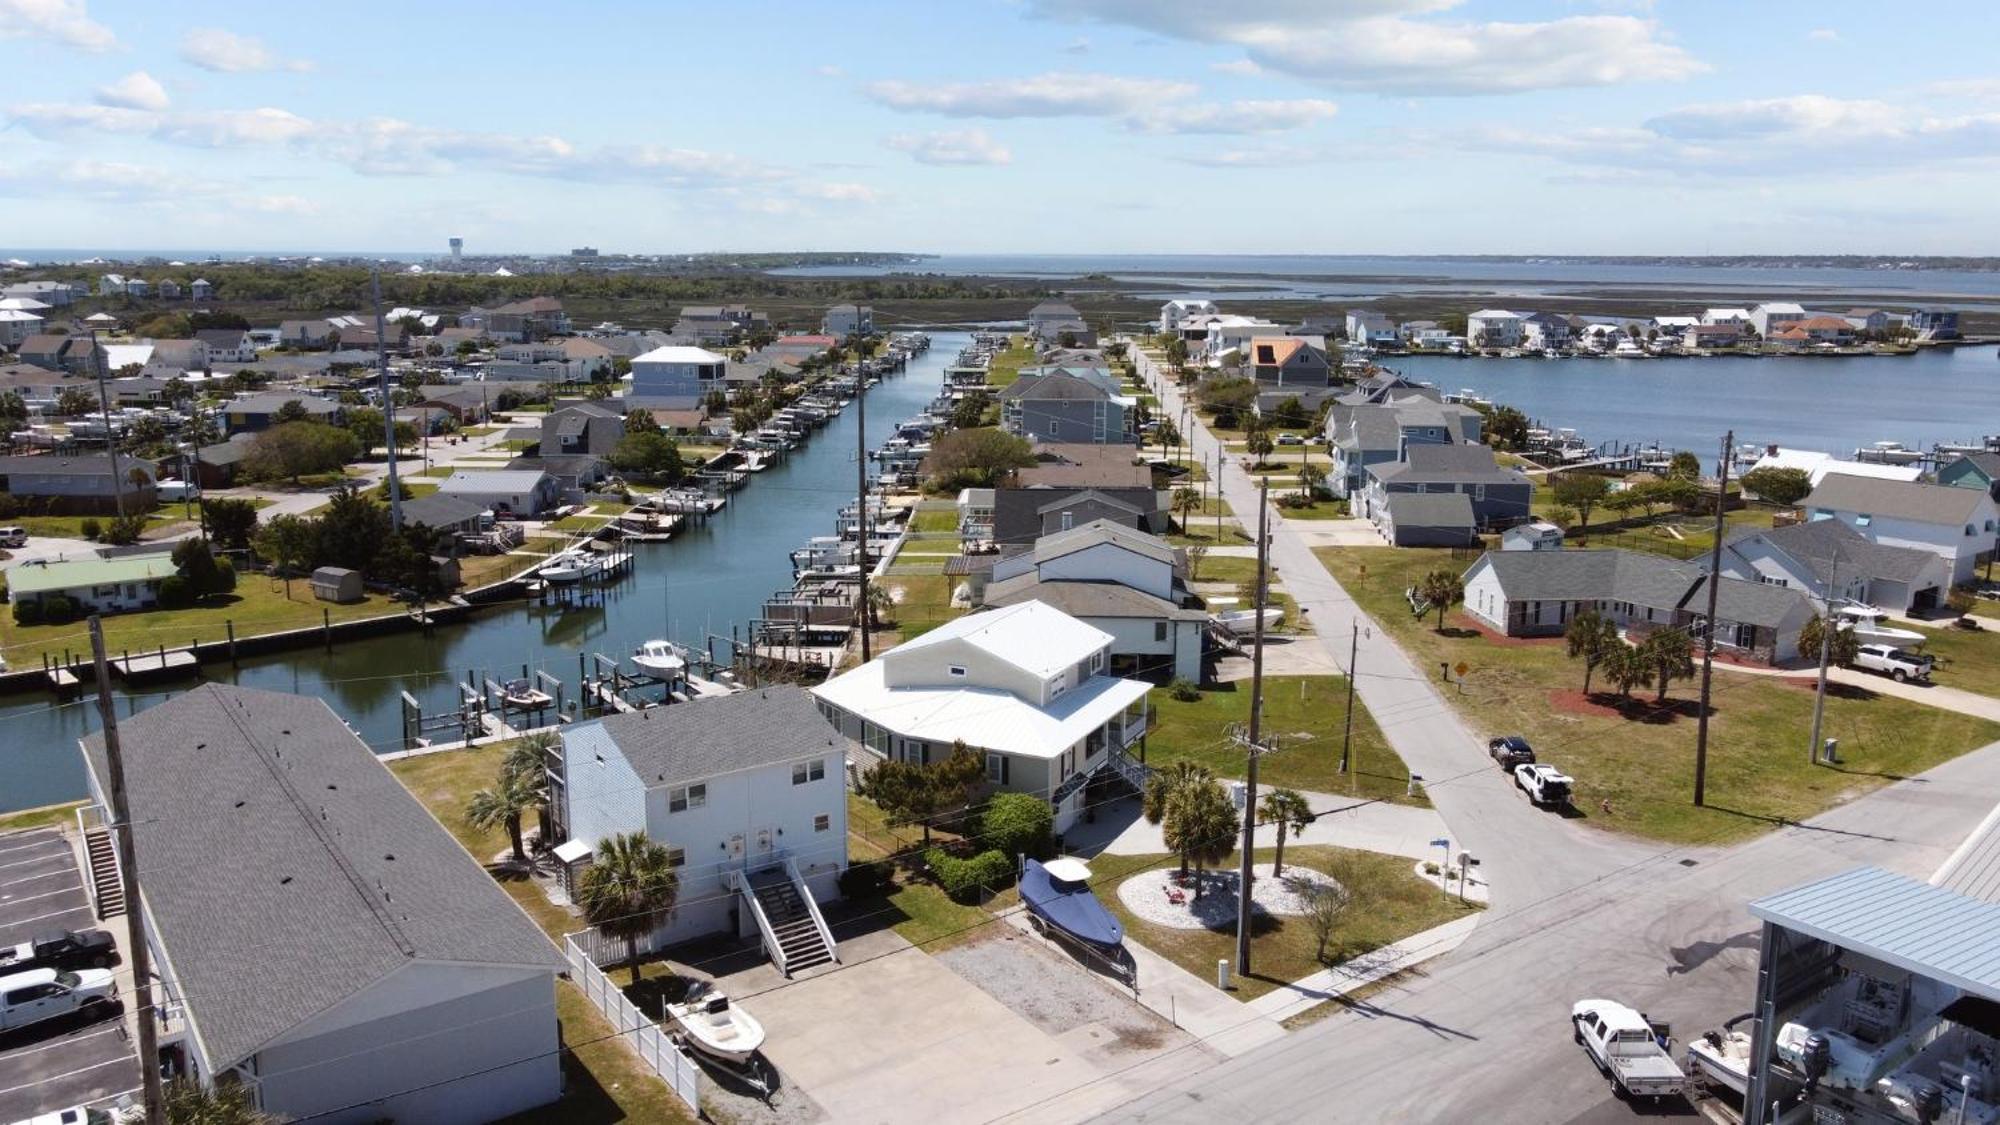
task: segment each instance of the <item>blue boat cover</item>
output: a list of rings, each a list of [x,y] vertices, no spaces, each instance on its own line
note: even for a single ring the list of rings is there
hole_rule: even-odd
[[[1055,881],[1040,862],[1028,859],[1020,883],[1021,897],[1030,911],[1059,929],[1089,943],[1102,946],[1118,946],[1122,944],[1122,925],[1096,898],[1086,883]]]

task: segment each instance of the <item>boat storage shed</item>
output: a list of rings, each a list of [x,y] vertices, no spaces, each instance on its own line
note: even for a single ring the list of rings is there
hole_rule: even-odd
[[[2000,1099],[1991,1064],[2000,1054],[2000,904],[1874,867],[1860,867],[1753,901],[1749,912],[1763,924],[1744,1121],[1749,1125],[1815,1120],[1877,1120],[1929,1098],[1942,1111],[1936,1120],[1956,1120],[1962,1097],[1972,1098],[1966,1120],[1990,1121]]]

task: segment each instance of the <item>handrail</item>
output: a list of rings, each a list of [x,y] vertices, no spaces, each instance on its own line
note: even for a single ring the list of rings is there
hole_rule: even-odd
[[[740,895],[744,898],[757,925],[767,954],[777,966],[782,974],[789,975],[785,954],[755,894],[755,890],[745,872],[740,869],[730,873]]]
[[[823,917],[809,886],[799,871],[792,856],[786,854],[784,863],[788,876],[792,879],[795,889],[804,901],[822,942],[835,963],[839,963],[837,946]]]

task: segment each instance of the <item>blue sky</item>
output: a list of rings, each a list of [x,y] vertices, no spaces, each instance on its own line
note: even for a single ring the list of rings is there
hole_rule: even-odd
[[[473,250],[899,249],[946,252],[1543,253],[2000,253],[2000,212],[1990,202],[2000,153],[2000,18],[1988,0],[1942,0],[1915,9],[1877,3],[1677,0],[935,0],[911,2],[671,4],[347,3],[335,13],[294,5],[0,0],[3,243],[31,247],[425,251],[461,234]]]

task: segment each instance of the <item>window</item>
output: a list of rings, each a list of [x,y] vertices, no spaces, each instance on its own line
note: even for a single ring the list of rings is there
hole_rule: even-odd
[[[669,813],[677,813],[706,806],[706,784],[695,784],[670,790],[669,797]]]
[[[814,817],[813,826],[815,832],[824,832],[830,829],[830,814],[819,814]]]
[[[1781,587],[1785,587],[1789,585],[1788,580],[1783,577],[1759,573],[1757,581],[1762,584]]]
[[[1861,527],[1866,527],[1872,525],[1872,515],[1867,513],[1858,513],[1855,518],[1855,525]]]
[[[668,848],[668,854],[669,866],[677,868],[685,866],[686,858],[684,848]]]
[[[1073,529],[1073,522],[1074,518],[1072,512],[1066,511],[1061,513],[1060,522],[1061,530],[1067,531]]]
[[[986,757],[987,779],[991,782],[998,784],[1005,784],[1009,775],[1008,761],[1005,755],[989,751]]]
[[[966,668],[962,666],[950,665],[947,669],[949,675],[956,677],[964,677],[968,674]]]
[[[1154,623],[1154,638],[1156,642],[1162,642],[1166,641],[1169,627],[1167,622],[1163,621],[1158,621]]]
[[[797,785],[823,780],[825,773],[825,759],[815,759],[808,762],[795,763],[792,768],[792,784]]]

